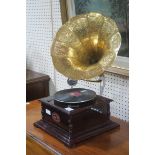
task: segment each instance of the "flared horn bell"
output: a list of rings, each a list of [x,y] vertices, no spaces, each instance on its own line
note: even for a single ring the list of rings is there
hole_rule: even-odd
[[[54,65],[58,72],[62,73],[65,76],[71,79],[77,80],[84,79],[89,79],[97,76],[102,74],[105,70],[108,67],[112,64],[116,56],[121,44],[121,36],[118,30],[116,23],[110,18],[102,15],[98,13],[87,13],[89,14],[79,15],[72,18],[61,27],[57,33],[52,45],[51,50],[51,54]]]

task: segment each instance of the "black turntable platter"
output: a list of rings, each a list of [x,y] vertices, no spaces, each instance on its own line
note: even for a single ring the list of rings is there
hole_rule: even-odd
[[[61,106],[78,107],[86,106],[94,103],[94,102],[96,98],[96,93],[93,91],[88,89],[78,88],[74,88],[72,89],[67,89],[56,92],[54,96],[54,104]]]

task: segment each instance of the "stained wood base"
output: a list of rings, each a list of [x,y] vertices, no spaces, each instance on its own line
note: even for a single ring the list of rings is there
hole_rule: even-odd
[[[119,127],[119,124],[110,120],[101,124],[99,124],[95,126],[83,131],[79,133],[75,134],[70,133],[59,127],[54,124],[49,123],[42,120],[41,120],[34,123],[34,126],[40,128],[49,134],[55,137],[61,141],[66,145],[70,147],[72,147],[76,144],[91,137],[95,136],[102,133],[117,127]]]

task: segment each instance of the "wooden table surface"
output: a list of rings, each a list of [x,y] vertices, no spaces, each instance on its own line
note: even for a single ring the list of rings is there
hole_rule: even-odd
[[[27,155],[44,155],[57,154],[62,155],[60,154],[67,155],[118,155],[128,155],[129,153],[129,124],[124,121],[111,117],[112,120],[117,122],[120,124],[120,128],[114,129],[112,130],[97,136],[91,138],[83,142],[79,143],[76,147],[72,148],[69,148],[55,138],[49,135],[40,129],[33,126],[33,123],[41,119],[41,105],[39,101],[35,100],[26,105],[26,121],[27,149]]]

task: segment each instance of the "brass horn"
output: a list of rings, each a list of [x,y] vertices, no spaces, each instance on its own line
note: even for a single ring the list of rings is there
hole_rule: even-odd
[[[105,70],[108,67],[112,64],[116,56],[121,44],[121,36],[119,32],[118,28],[115,22],[110,18],[102,15],[98,13],[89,13],[87,14],[79,15],[72,18],[61,27],[57,33],[52,45],[51,50],[51,54],[54,65],[58,72],[62,73],[65,76],[71,79],[78,80],[85,79],[89,79],[101,75]]]

